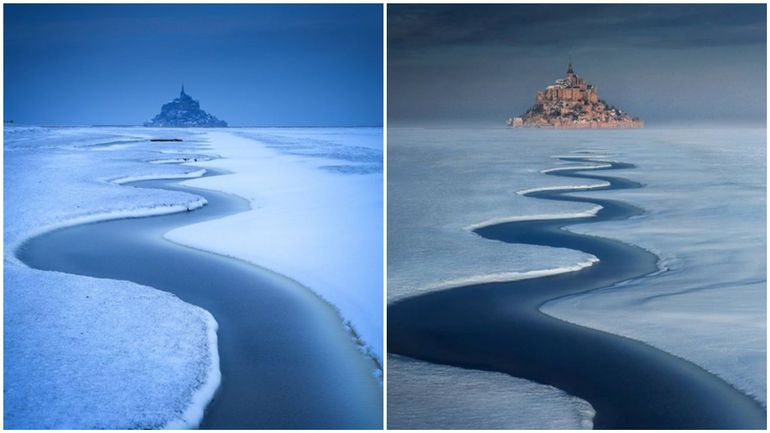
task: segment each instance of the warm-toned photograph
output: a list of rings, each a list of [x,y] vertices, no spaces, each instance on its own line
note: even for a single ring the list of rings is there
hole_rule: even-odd
[[[559,5],[426,5],[388,5],[387,282],[388,305],[387,422],[389,429],[762,429],[766,428],[766,5]]]

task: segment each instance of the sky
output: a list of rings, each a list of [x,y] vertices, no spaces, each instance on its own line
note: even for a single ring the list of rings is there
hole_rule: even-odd
[[[16,123],[54,125],[141,124],[159,113],[161,105],[178,96],[182,82],[188,95],[200,101],[202,109],[234,126],[381,126],[383,119],[383,17],[380,5],[38,5],[5,4],[4,9],[4,118]]]
[[[766,123],[766,14],[764,5],[419,5],[401,4],[388,6],[388,124],[459,122],[501,124],[509,117],[521,114],[534,103],[535,93],[565,75],[570,55],[576,73],[597,87],[600,98],[646,121],[649,126],[656,124],[749,123]]]

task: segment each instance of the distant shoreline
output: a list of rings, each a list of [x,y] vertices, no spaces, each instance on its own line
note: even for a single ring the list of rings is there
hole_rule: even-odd
[[[53,125],[39,124],[5,123],[4,126],[21,127],[63,128],[135,128],[158,129],[170,129],[168,130],[179,129],[185,130],[192,129],[220,129],[257,128],[272,128],[291,129],[314,128],[342,128],[346,129],[363,128],[383,128],[382,124],[378,126],[364,125],[359,126],[341,125],[310,125],[292,126],[274,125],[270,126],[260,125],[235,125],[224,127],[153,127],[136,124],[117,124],[113,125],[109,124],[79,125]]]

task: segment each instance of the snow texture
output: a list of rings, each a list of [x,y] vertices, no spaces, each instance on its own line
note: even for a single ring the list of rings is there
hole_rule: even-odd
[[[415,295],[420,290],[428,291],[441,289],[445,289],[470,285],[497,282],[504,282],[536,278],[581,270],[599,262],[598,258],[591,256],[588,260],[573,265],[550,269],[544,269],[521,272],[503,272],[473,276],[451,280],[446,280],[427,285],[414,291]]]
[[[611,185],[607,182],[603,182],[586,185],[563,185],[551,187],[543,187],[533,188],[517,191],[517,194],[524,195],[535,192],[560,190],[567,189],[576,191],[583,190],[589,190],[607,187],[607,186]]]
[[[579,263],[587,263],[594,259],[592,255],[565,249],[524,245],[513,246],[479,237],[471,230],[498,222],[559,217],[568,213],[575,217],[590,216],[599,210],[596,205],[539,200],[516,194],[517,190],[538,188],[570,186],[575,180],[542,175],[537,172],[552,161],[549,156],[568,147],[566,142],[554,144],[546,131],[494,129],[445,129],[391,128],[388,134],[388,300],[392,301],[419,292],[449,287],[460,281],[478,281],[487,276],[571,268]],[[514,133],[526,137],[526,141],[516,142]]]
[[[252,210],[227,217],[175,229],[165,235],[168,239],[178,243],[232,257],[261,266],[294,279],[316,293],[336,308],[362,341],[364,351],[382,362],[383,351],[382,190],[382,130],[378,128],[241,129],[206,133],[213,152],[223,158],[194,164],[201,167],[211,167],[226,171],[231,174],[184,181],[187,185],[231,193],[249,200]]]
[[[448,129],[392,128],[388,136],[388,300],[449,287],[453,281],[476,281],[509,273],[524,274],[545,269],[566,268],[592,260],[590,256],[574,251],[534,246],[502,244],[473,235],[468,229],[498,221],[563,216],[591,215],[597,211],[586,204],[558,202],[526,197],[514,192],[569,186],[571,180],[539,173],[550,169],[576,166],[575,162],[554,160],[553,155],[592,156],[637,164],[637,169],[601,172],[643,182],[646,188],[623,191],[588,191],[571,193],[623,200],[646,209],[645,215],[625,221],[570,226],[571,231],[609,237],[644,247],[660,256],[661,273],[605,290],[553,301],[543,307],[543,311],[558,318],[640,340],[700,365],[766,405],[766,336],[765,129],[661,129],[598,131],[484,129],[478,128]],[[527,389],[522,388],[520,395],[509,396],[511,410],[527,411]],[[570,414],[569,400],[551,400],[551,418]],[[441,392],[425,382],[423,396]],[[461,374],[448,369],[444,374],[460,381]],[[398,374],[399,363],[389,366],[390,374]],[[430,403],[420,404],[427,414],[432,410]]]
[[[502,223],[522,221],[529,221],[548,220],[570,218],[586,218],[594,216],[602,209],[602,206],[597,205],[592,208],[585,211],[570,213],[550,214],[534,215],[514,216],[494,218],[483,222],[471,225],[466,228],[469,230],[476,230],[485,227]]]
[[[388,355],[388,375],[394,386],[388,388],[388,412],[391,416],[388,427],[392,429],[465,429],[469,430],[490,429],[592,429],[595,412],[591,405],[556,388],[537,384],[501,373],[487,372],[426,363],[404,357]],[[559,416],[554,416],[554,408],[559,408]]]
[[[620,160],[637,164],[637,169],[611,172],[646,184],[641,190],[594,192],[590,195],[623,200],[646,209],[644,217],[625,221],[573,226],[572,231],[609,237],[641,246],[656,253],[661,259],[661,273],[616,287],[554,301],[542,307],[544,312],[568,321],[637,339],[693,362],[717,375],[766,406],[766,129],[650,129],[594,140],[594,146]]]
[[[526,245],[511,245],[485,239],[473,233],[474,229],[499,222],[560,217],[564,215],[587,218],[600,210],[596,205],[536,200],[515,193],[520,189],[569,186],[571,180],[542,175],[537,171],[552,163],[550,155],[567,146],[553,144],[546,131],[517,130],[463,129],[410,129],[390,128],[388,134],[388,300],[392,301],[417,294],[467,284],[538,277],[588,266],[596,262],[595,256],[570,250]],[[576,407],[589,407],[588,403],[546,386],[504,375],[425,364],[394,362],[388,357],[389,396],[398,388],[411,389],[414,396],[399,392],[400,398],[410,398],[411,406],[399,408],[399,420],[403,413],[413,421],[443,416],[447,424],[475,428],[582,428],[592,423],[593,411],[575,411]],[[462,393],[450,386],[453,382],[465,384]],[[464,416],[472,417],[477,424],[462,424]],[[527,141],[517,142],[513,133],[526,137]],[[465,413],[457,408],[466,403],[469,408]],[[465,400],[463,392],[470,392]]]
[[[582,169],[599,169],[608,168],[612,166],[611,164],[593,164],[595,165],[587,164],[583,164],[579,166],[570,166],[558,167],[549,169],[545,169],[538,171],[542,174],[554,173],[556,172],[572,170],[577,168]],[[592,155],[591,158],[597,158]]]
[[[189,177],[195,174],[189,167],[147,164],[146,160],[160,157],[155,144],[146,139],[170,133],[166,130],[131,128],[4,128],[4,238],[4,424],[6,428],[42,429],[57,428],[87,429],[174,428],[197,426],[220,381],[215,319],[205,310],[185,303],[168,293],[124,281],[107,280],[30,269],[15,259],[15,251],[24,240],[51,229],[98,220],[176,212],[201,206],[206,202],[191,194],[121,186],[114,183],[115,178]],[[173,131],[188,142],[177,147],[180,154],[197,150],[194,131]]]

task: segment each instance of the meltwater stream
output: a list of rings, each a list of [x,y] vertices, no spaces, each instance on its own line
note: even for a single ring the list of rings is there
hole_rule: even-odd
[[[429,362],[473,369],[499,372],[553,386],[589,402],[595,409],[594,427],[616,429],[698,429],[702,428],[765,429],[766,410],[758,403],[717,377],[687,361],[637,341],[565,322],[542,313],[538,308],[552,299],[606,287],[657,272],[657,257],[644,249],[614,240],[566,231],[562,228],[571,224],[626,219],[643,213],[642,209],[621,201],[564,195],[577,189],[566,187],[562,189],[533,190],[524,195],[545,199],[589,203],[603,207],[594,217],[507,222],[487,226],[474,230],[482,237],[512,244],[521,243],[579,250],[599,258],[598,263],[578,271],[516,281],[470,285],[406,298],[388,306],[388,352]],[[639,188],[641,184],[622,178],[581,173],[590,168],[565,168],[547,172],[552,175],[606,182],[607,186],[590,189],[594,191]],[[634,168],[631,164],[571,157],[564,160],[604,164],[591,170]],[[389,420],[399,415],[389,411]]]
[[[288,278],[240,261],[178,245],[163,239],[163,234],[176,227],[222,217],[249,209],[249,203],[233,195],[178,185],[176,179],[133,182],[134,187],[187,191],[206,198],[208,205],[194,211],[154,217],[112,220],[56,230],[31,239],[21,246],[17,254],[20,260],[34,268],[97,277],[131,281],[173,293],[185,301],[207,309],[219,323],[218,338],[222,380],[220,388],[207,410],[201,427],[221,429],[337,429],[341,428],[378,429],[382,427],[382,388],[374,374],[377,366],[360,352],[334,309],[306,288]]]

